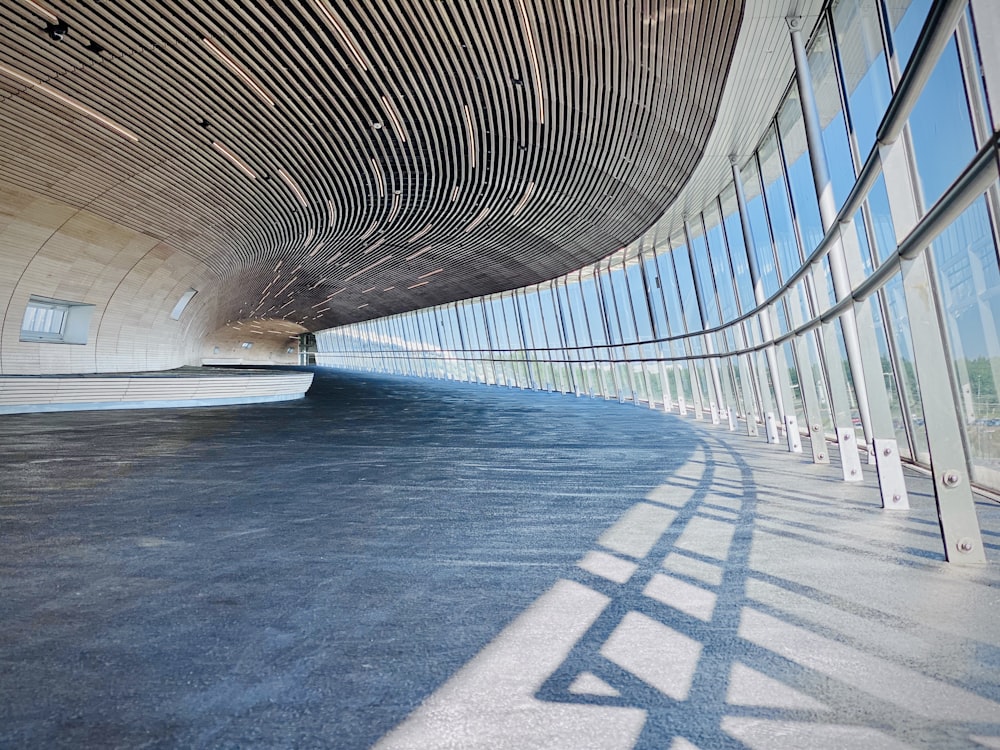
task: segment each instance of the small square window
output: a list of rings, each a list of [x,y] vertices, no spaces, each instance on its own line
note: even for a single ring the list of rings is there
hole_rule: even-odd
[[[37,301],[32,301],[27,305],[21,329],[22,334],[32,335],[40,338],[47,337],[62,338],[68,306],[55,303],[49,303]]]
[[[93,305],[53,299],[31,296],[25,309],[19,339],[26,342],[86,344]]]

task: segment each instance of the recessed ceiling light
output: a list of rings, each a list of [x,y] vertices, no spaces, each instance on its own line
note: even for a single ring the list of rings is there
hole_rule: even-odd
[[[407,244],[411,244],[428,233],[433,228],[433,224],[429,223],[416,233],[407,240]]]
[[[360,240],[364,241],[374,233],[378,225],[377,219],[370,226],[359,238]]]
[[[468,233],[472,231],[487,218],[491,208],[487,205],[472,221],[469,225],[465,227],[464,232]]]
[[[476,169],[476,151],[477,151],[475,130],[469,105],[463,105],[466,125],[468,136],[468,152],[470,168]]]
[[[387,241],[388,237],[386,236],[382,236],[368,247],[363,250],[364,254],[369,254],[382,245]]]
[[[308,207],[308,202],[304,193],[292,177],[283,168],[279,168],[278,173],[281,178],[292,191],[300,203],[304,207]]]
[[[390,254],[361,269],[345,279],[344,282],[348,282],[368,271],[369,271],[391,259],[392,255]]]
[[[512,215],[517,216],[522,211],[533,193],[535,186],[535,182],[531,180],[528,184],[521,198],[512,210]]]
[[[30,76],[0,62],[0,73],[21,82],[29,87],[78,111],[97,123],[109,129],[133,142],[139,142],[139,136],[130,130],[116,123],[82,103],[64,94],[50,86]]]
[[[525,34],[529,56],[532,65],[533,79],[538,110],[539,124],[544,124],[545,111],[541,80],[540,65],[530,22],[524,0],[517,0],[523,29]]]
[[[256,179],[257,175],[251,167],[242,159],[225,146],[217,141],[213,141],[212,146],[248,176],[252,179]]]
[[[239,63],[215,41],[208,38],[203,38],[202,41],[215,56],[249,86],[260,99],[272,107],[276,106],[276,103],[265,90],[261,87]]]
[[[432,249],[432,245],[428,245],[409,256],[406,256],[405,260],[409,261],[414,259],[424,254]]]
[[[382,105],[386,111],[401,142],[406,142],[406,135],[402,125],[402,121],[398,113],[392,103],[384,94],[381,98]]]
[[[381,169],[376,159],[372,158],[371,161],[372,166],[375,173],[377,190],[379,197],[384,197],[385,193],[385,180]]]
[[[354,43],[341,23],[335,16],[324,0],[313,0],[313,5],[319,9],[340,37],[343,44],[348,50],[362,70],[367,71],[368,67],[360,51]]]
[[[52,24],[59,24],[59,18],[52,11],[33,0],[22,0],[23,4],[27,6],[36,13],[42,16]]]

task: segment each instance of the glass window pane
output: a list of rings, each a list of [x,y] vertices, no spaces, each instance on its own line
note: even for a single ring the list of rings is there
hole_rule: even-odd
[[[547,346],[551,348],[557,348],[562,346],[562,338],[559,321],[556,314],[554,299],[550,284],[544,284],[539,287],[538,300],[541,310],[541,319],[544,327]]]
[[[909,119],[913,145],[926,208],[932,205],[965,167],[976,151],[970,116],[961,73],[956,44],[953,37],[939,60]]]
[[[623,342],[634,342],[638,339],[633,317],[631,295],[621,257],[617,257],[612,264],[610,277],[613,296],[614,311],[621,331]]]
[[[704,211],[704,221],[707,228],[707,235],[711,273],[718,298],[722,322],[728,321],[738,317],[737,305],[735,295],[735,290],[722,223],[716,203],[714,202]]]
[[[649,303],[647,292],[642,274],[641,258],[631,258],[626,268],[626,280],[632,304],[632,312],[635,323],[637,340],[648,341],[655,338],[652,328]]]
[[[727,243],[730,251],[730,257],[737,284],[738,300],[741,307],[741,312],[747,312],[755,307],[755,299],[747,260],[745,244],[735,191],[735,186],[730,184],[720,197],[724,218],[724,225]]]
[[[876,0],[836,0],[833,5],[833,23],[847,95],[849,109],[860,152],[863,160],[875,143],[876,130],[886,110],[891,94],[879,19],[879,9]]]
[[[652,314],[652,320],[655,337],[659,339],[667,338],[670,334],[663,299],[663,295],[661,287],[663,283],[657,267],[655,255],[650,247],[643,252],[642,268],[646,286],[649,292],[649,297]]]
[[[930,9],[932,0],[885,0],[892,30],[892,36],[899,68],[901,72],[905,70],[922,27]]]
[[[997,265],[996,249],[984,197],[980,198],[961,215],[933,244],[933,253],[951,349],[952,362],[959,386],[959,411],[965,420],[974,461],[980,478],[995,486],[1000,483],[1000,410],[997,391],[1000,384],[1000,334],[996,325],[1000,317],[1000,270]]]
[[[615,303],[610,272],[606,266],[603,266],[597,276],[600,287],[600,298],[603,312],[610,337],[610,342],[617,344],[622,342],[622,338],[614,305]]]
[[[678,244],[671,250],[670,255],[676,275],[680,294],[684,318],[689,332],[697,331],[703,328],[699,313],[695,290],[694,279],[686,244]]]
[[[794,226],[792,221],[777,138],[773,128],[770,128],[759,150],[760,166],[774,244],[779,263],[779,280],[783,282],[800,267],[801,261]]]
[[[604,322],[604,311],[597,285],[597,271],[595,267],[590,273],[585,274],[581,285],[589,329],[592,341],[596,344],[608,344],[607,329]]]
[[[750,224],[753,247],[765,296],[769,297],[774,294],[779,286],[769,230],[760,185],[756,158],[752,158],[742,173],[747,202],[747,212]]]
[[[808,256],[820,243],[824,235],[817,202],[812,168],[806,145],[806,139],[800,102],[797,89],[793,88],[785,100],[779,112],[778,121],[779,132],[786,165],[791,192],[792,201],[802,240],[804,253]]]
[[[719,307],[715,292],[708,250],[700,217],[688,223],[691,237],[693,267],[706,321],[708,327],[718,326],[720,322]]]
[[[823,24],[818,30],[808,53],[808,57],[819,114],[823,141],[836,207],[840,208],[854,184],[855,176],[853,164],[841,102],[839,85],[829,35]]]

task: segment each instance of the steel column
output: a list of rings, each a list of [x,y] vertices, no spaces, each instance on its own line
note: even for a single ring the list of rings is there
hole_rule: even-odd
[[[795,65],[795,77],[801,103],[808,150],[823,229],[827,233],[837,221],[837,210],[822,135],[817,104],[813,88],[808,60],[801,33],[802,19],[790,16],[787,20]],[[847,356],[865,437],[869,446],[873,445],[873,433],[861,350],[854,311],[852,306],[840,318]],[[846,422],[838,409],[837,426],[838,441],[841,441],[841,456],[844,461],[845,479],[853,478],[849,471],[857,471],[857,478],[861,479],[860,462],[856,460],[856,433],[852,422]],[[828,254],[828,258],[836,299],[840,301],[852,293],[842,241],[833,242]],[[828,348],[828,354],[832,356],[835,351]],[[832,369],[828,358],[828,370]],[[894,433],[888,436],[894,440]]]
[[[951,562],[984,563],[985,555],[971,488],[966,454],[963,445],[961,419],[957,406],[946,338],[942,326],[942,312],[934,288],[926,252],[911,259],[903,259],[900,264],[912,342],[914,362],[924,413],[939,520],[947,559]],[[891,143],[879,142],[879,155],[885,180],[897,243],[909,234],[918,221],[918,208],[912,170],[905,136]]]

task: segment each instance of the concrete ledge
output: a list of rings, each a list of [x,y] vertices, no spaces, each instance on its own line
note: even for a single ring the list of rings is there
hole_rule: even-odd
[[[183,368],[159,373],[139,373],[71,376],[0,376],[0,414],[113,409],[139,409],[231,405],[284,401],[302,398],[311,385],[313,373],[292,371],[238,370],[204,370],[200,368]]]

